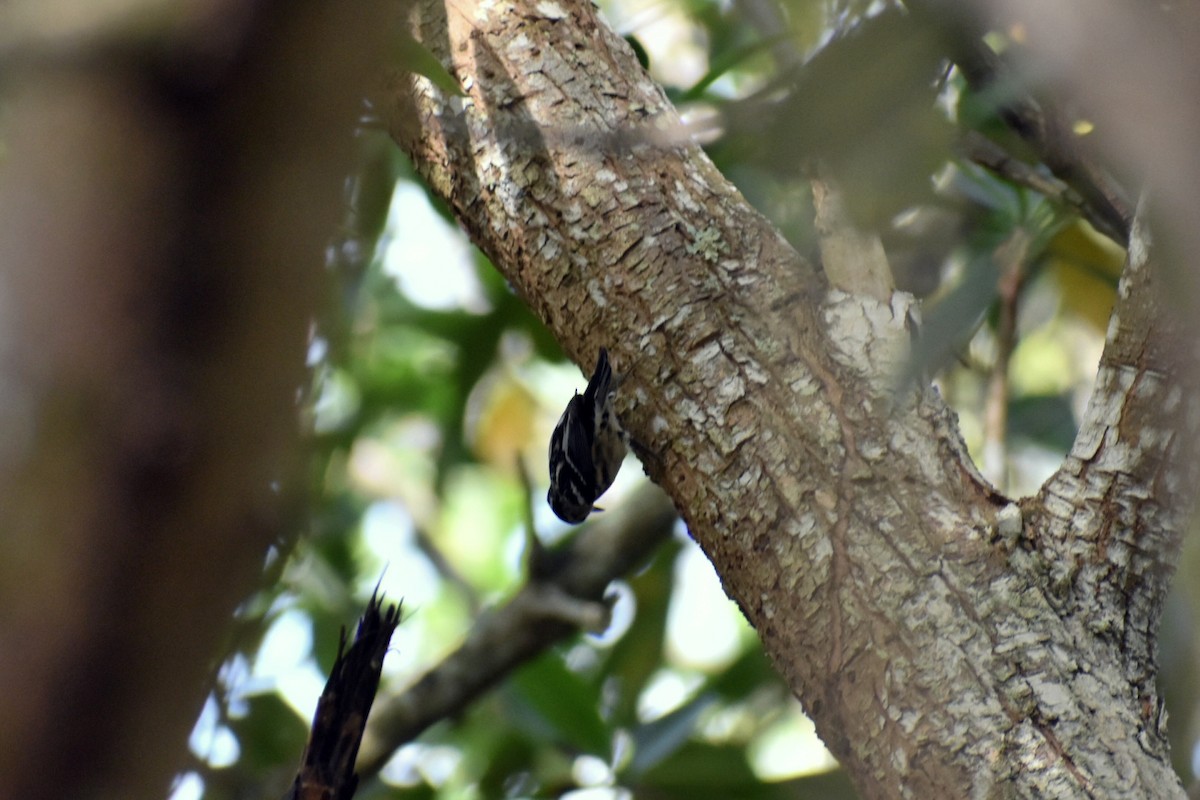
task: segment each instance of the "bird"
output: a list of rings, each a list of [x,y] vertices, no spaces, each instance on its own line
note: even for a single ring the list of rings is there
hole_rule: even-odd
[[[629,439],[618,418],[613,404],[620,377],[613,373],[606,348],[601,347],[595,368],[582,395],[577,391],[568,403],[554,430],[549,443],[549,462],[550,484],[546,499],[557,517],[570,524],[581,524],[596,508],[594,503],[612,484],[628,451]]]

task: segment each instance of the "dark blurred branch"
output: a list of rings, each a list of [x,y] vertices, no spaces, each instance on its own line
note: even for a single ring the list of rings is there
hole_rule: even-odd
[[[350,800],[359,782],[354,769],[365,726],[378,687],[383,660],[400,617],[400,608],[396,604],[383,609],[383,599],[374,594],[359,623],[354,642],[348,647],[344,628],[338,654],[325,688],[319,700],[309,741],[302,760],[302,765],[285,800]]]
[[[1128,245],[1132,211],[1127,192],[1080,145],[1066,116],[1051,102],[1037,100],[1023,85],[1022,77],[1009,67],[983,40],[984,30],[959,8],[938,0],[905,0],[905,4],[915,17],[939,31],[952,59],[973,91],[983,96],[991,96],[997,102],[999,115],[1009,127],[1031,146],[1045,165],[1079,195],[1081,212],[1096,229],[1123,246]]]
[[[604,592],[610,582],[640,565],[670,534],[676,519],[675,510],[662,491],[648,483],[625,502],[586,524],[562,549],[545,552],[538,579],[527,583],[509,602],[479,618],[461,646],[401,694],[381,701],[373,713],[363,745],[358,772],[365,778],[377,773],[398,748],[409,742],[434,723],[458,714],[512,671],[582,627],[594,627],[606,619],[607,609],[602,603]]]
[[[1015,157],[998,144],[977,131],[967,131],[958,144],[957,149],[962,157],[995,173],[1002,178],[1014,184],[1034,190],[1054,202],[1071,207],[1086,217],[1089,213],[1089,208],[1080,195],[1064,182],[1053,176],[1044,174],[1035,168]]]
[[[312,381],[305,364],[310,326],[326,284],[321,252],[342,211],[341,184],[356,159],[352,133],[358,100],[383,54],[391,6],[231,2],[220,1],[177,14],[142,14],[154,4],[132,2],[113,15],[97,6],[12,3],[0,5],[0,61],[4,61],[2,157],[0,161],[0,278],[5,306],[0,367],[0,525],[7,546],[0,562],[0,765],[5,797],[159,797],[187,760],[187,743],[236,608],[259,583],[265,558],[300,516],[300,491],[308,476],[297,416],[297,389]]]

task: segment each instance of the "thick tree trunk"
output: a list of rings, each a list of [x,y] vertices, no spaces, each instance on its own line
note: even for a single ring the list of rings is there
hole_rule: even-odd
[[[694,145],[680,144],[678,117],[624,42],[599,21],[589,2],[419,3],[412,31],[454,74],[467,96],[446,96],[425,78],[397,78],[393,131],[429,183],[578,362],[588,364],[602,344],[628,374],[622,418],[647,451],[646,469],[667,490],[829,746],[867,797],[1178,797],[1183,792],[1170,766],[1154,680],[1154,634],[1183,512],[1178,492],[1196,477],[1179,443],[1196,394],[1173,377],[1165,335],[1155,329],[1152,269],[1137,238],[1091,408],[1072,454],[1038,497],[1014,504],[979,478],[961,442],[954,417],[932,390],[894,390],[910,339],[906,295],[881,302],[864,293],[832,289],[733,188]]]

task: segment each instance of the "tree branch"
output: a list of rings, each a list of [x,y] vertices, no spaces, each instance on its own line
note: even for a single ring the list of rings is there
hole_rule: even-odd
[[[998,144],[975,131],[967,131],[958,144],[958,152],[964,158],[993,172],[1005,180],[1019,186],[1023,186],[1038,192],[1051,201],[1074,210],[1082,216],[1088,219],[1097,230],[1103,230],[1094,218],[1095,214],[1074,189],[1055,177],[1049,176],[1014,157]]]
[[[1180,537],[1195,507],[1192,489],[1200,479],[1194,452],[1200,404],[1196,351],[1180,322],[1160,312],[1164,304],[1147,233],[1139,219],[1133,228],[1129,252],[1092,397],[1069,456],[1026,509],[1029,534],[1046,558],[1053,600],[1065,615],[1078,615],[1102,644],[1113,648],[1125,679],[1143,703],[1143,725],[1156,732],[1161,724],[1158,692],[1155,686],[1158,625],[1179,549]]]
[[[907,362],[909,297],[896,293],[886,302],[827,288],[822,276],[795,254],[694,146],[661,147],[635,134],[646,127],[680,130],[676,114],[628,49],[583,2],[480,4],[425,2],[415,11],[413,31],[461,83],[466,97],[448,98],[426,79],[398,77],[393,133],[478,244],[579,362],[603,344],[629,369],[623,421],[656,456],[647,469],[670,495],[826,742],[866,797],[938,796],[1091,797],[1180,796],[1159,732],[1143,725],[1142,709],[1113,658],[1079,618],[1063,618],[1047,597],[1045,562],[1022,534],[1020,513],[979,476],[961,444],[953,416],[931,392],[894,393],[895,376]],[[589,134],[563,138],[552,132],[583,127]],[[1111,734],[1097,737],[1097,718]]]
[[[463,644],[401,694],[378,700],[369,724],[357,770],[365,778],[377,774],[392,754],[435,722],[455,716],[519,666],[582,628],[595,628],[587,622],[599,622],[594,613],[610,583],[640,565],[670,535],[678,516],[668,500],[657,488],[646,485],[625,502],[589,522],[562,550],[549,552],[536,580],[531,580],[506,604],[485,614],[476,622]],[[600,606],[603,617],[608,608]]]
[[[1017,321],[1021,291],[1024,281],[1030,243],[1030,233],[1019,226],[995,251],[994,260],[998,270],[998,323],[996,333],[996,355],[989,374],[984,410],[984,435],[983,472],[999,489],[1004,490],[1007,484],[1008,456],[1007,441],[1010,361],[1017,344]]]
[[[905,0],[905,5],[922,20],[941,31],[954,61],[973,91],[996,101],[1000,115],[1008,126],[1031,146],[1050,171],[1071,187],[1080,199],[1079,208],[1096,229],[1123,246],[1128,244],[1132,210],[1127,193],[1095,160],[1074,134],[1070,123],[1060,109],[1045,100],[1038,100],[1022,86],[1022,81],[983,40],[984,33],[962,9],[940,0]]]

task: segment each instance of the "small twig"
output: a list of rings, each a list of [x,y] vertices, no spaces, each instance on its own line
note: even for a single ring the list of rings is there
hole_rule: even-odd
[[[1041,194],[1051,201],[1074,208],[1082,214],[1088,213],[1087,207],[1078,193],[1058,178],[1046,175],[1010,154],[1001,146],[977,131],[967,131],[958,144],[957,149],[962,157],[991,171],[1013,184],[1024,186]]]
[[[996,358],[989,377],[984,412],[984,440],[982,472],[1001,493],[1007,489],[1008,458],[1007,441],[1007,415],[1009,395],[1009,367],[1017,339],[1017,319],[1020,293],[1024,282],[1026,265],[1031,241],[1030,234],[1023,228],[1019,227],[996,249],[995,260],[1000,272],[998,281],[999,313],[996,337]]]
[[[525,538],[525,547],[523,555],[523,571],[528,580],[536,581],[548,567],[546,549],[537,534],[534,516],[534,495],[533,484],[524,458],[518,455],[517,460],[518,475],[525,500],[523,507]]]
[[[478,613],[480,606],[480,599],[478,593],[468,580],[463,576],[445,556],[437,545],[422,526],[418,523],[415,527],[414,537],[417,547],[430,563],[441,578],[456,589],[466,601],[468,607],[473,614]]]

